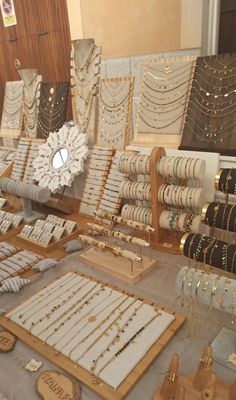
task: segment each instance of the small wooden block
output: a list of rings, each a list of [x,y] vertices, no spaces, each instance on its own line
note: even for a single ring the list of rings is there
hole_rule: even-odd
[[[80,400],[80,387],[78,383],[72,381],[64,375],[58,373],[53,371],[45,371],[40,374],[37,380],[36,387],[37,392],[43,400],[57,400],[61,399],[76,400]]]
[[[13,350],[14,347],[16,342],[16,337],[9,332],[7,331],[0,331],[0,352],[8,352],[12,350]]]

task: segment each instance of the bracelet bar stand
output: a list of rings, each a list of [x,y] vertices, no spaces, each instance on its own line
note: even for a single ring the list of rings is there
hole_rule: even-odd
[[[179,254],[179,240],[175,237],[175,233],[159,227],[159,222],[160,216],[162,212],[166,209],[165,206],[158,201],[158,192],[161,185],[165,183],[164,179],[157,171],[157,162],[161,157],[165,156],[165,152],[164,148],[160,147],[152,150],[150,158],[150,171],[151,193],[152,219],[152,225],[155,230],[151,235],[151,244],[156,250],[167,252],[171,254]]]
[[[208,375],[202,375],[201,380],[201,388],[197,390],[194,386],[194,381],[195,381],[199,371],[194,375],[183,375],[176,377],[170,374],[170,369],[173,363],[173,357],[168,370],[167,376],[171,377],[172,376],[176,378],[176,386],[175,391],[173,397],[166,397],[163,393],[163,388],[167,379],[165,379],[161,387],[157,391],[154,395],[153,400],[171,400],[169,399],[178,400],[203,400],[207,399],[212,400],[216,398],[219,400],[234,400],[230,396],[234,386],[231,389],[231,385],[221,380],[214,374],[209,370]],[[202,357],[203,358],[209,348],[208,346],[204,351]],[[173,382],[169,381],[169,385],[166,385],[170,388]],[[202,359],[201,359],[200,363],[202,363]],[[209,397],[206,396],[209,394]],[[210,395],[213,394],[213,397]]]
[[[44,203],[48,201],[50,197],[50,192],[48,188],[39,187],[35,185],[25,184],[24,182],[18,181],[8,178],[0,179],[0,189],[6,192],[22,198],[24,199],[23,204],[23,211],[17,214],[23,216],[26,223],[31,223],[40,218],[44,218],[44,215],[35,211],[33,211],[31,201],[35,201],[40,203]]]

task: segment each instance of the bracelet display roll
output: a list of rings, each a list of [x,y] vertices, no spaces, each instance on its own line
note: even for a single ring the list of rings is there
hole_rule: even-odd
[[[115,231],[108,227],[105,227],[97,224],[91,223],[87,223],[87,225],[93,230],[91,231],[99,232],[108,237],[113,237],[120,240],[137,245],[141,247],[149,247],[150,245],[148,242],[140,238],[125,234],[119,231]]]
[[[202,209],[201,218],[204,223],[212,227],[229,231],[234,232],[236,232],[236,205],[232,205],[214,202],[210,202],[212,203],[206,203]]]
[[[180,232],[191,232],[198,233],[201,221],[201,217],[198,215],[196,215],[192,212],[186,213],[179,210],[170,211],[166,210],[164,210],[161,214],[159,220],[159,225],[160,227],[165,229],[172,230]]]
[[[192,208],[202,208],[204,201],[204,192],[202,188],[195,188],[182,186],[178,186],[170,184],[164,184],[159,187],[158,193],[158,199],[160,203],[167,205],[171,205],[177,207],[194,209]]]
[[[139,154],[135,153],[133,154],[129,152],[124,152],[122,153],[121,153],[118,159],[118,168],[121,172],[129,174],[150,174],[150,157],[149,155]]]
[[[5,192],[12,194],[16,196],[31,200],[36,201],[40,203],[43,203],[48,201],[50,197],[50,192],[48,188],[41,187],[33,184],[28,184],[21,181],[20,181],[5,177],[5,178],[0,179],[0,189],[1,189]]]
[[[90,245],[101,250],[105,252],[109,252],[116,256],[120,256],[129,260],[130,261],[141,262],[142,258],[138,256],[134,253],[130,251],[114,245],[108,242],[105,242],[99,241],[91,237],[84,235],[79,235],[80,240],[85,244]]]
[[[133,205],[125,204],[122,208],[121,212],[121,216],[129,220],[131,220],[150,225],[152,224],[152,210],[149,208],[144,207],[140,207]]]
[[[151,187],[150,183],[134,182],[128,180],[121,183],[119,190],[120,197],[128,199],[147,200],[151,200]]]
[[[234,168],[228,169],[230,168],[225,168],[219,170],[216,175],[215,178],[214,182],[216,190],[218,190],[224,193],[235,195],[236,195],[236,169]]]
[[[131,227],[135,229],[136,229],[151,233],[155,231],[155,229],[151,226],[149,224],[145,224],[140,222],[127,219],[122,216],[118,216],[113,214],[109,212],[107,212],[100,210],[98,210],[93,213],[99,218],[104,219],[105,219]]]
[[[205,160],[199,159],[200,158],[183,157],[169,156],[165,156],[160,158],[157,163],[157,171],[161,176],[166,177],[174,177],[180,179],[186,179],[201,180],[205,174],[206,164]]]
[[[185,266],[181,268],[177,276],[175,287],[177,295],[181,296],[182,298],[187,297],[203,303],[217,309],[220,309],[231,314],[236,315],[236,280],[224,276],[220,276],[216,274],[199,270]]]
[[[230,244],[224,241],[206,235],[189,233],[184,235],[181,240],[180,249],[181,253],[187,257],[193,259],[198,262],[206,264],[231,272],[236,273],[236,244]]]

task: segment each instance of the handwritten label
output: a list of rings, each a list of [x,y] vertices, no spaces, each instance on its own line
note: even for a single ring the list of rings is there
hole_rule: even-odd
[[[80,400],[80,389],[78,383],[72,382],[70,379],[63,375],[52,371],[46,371],[41,373],[37,381],[37,391],[43,400]]]
[[[11,351],[14,347],[16,341],[16,337],[9,332],[5,331],[0,331],[0,352],[7,352]]]

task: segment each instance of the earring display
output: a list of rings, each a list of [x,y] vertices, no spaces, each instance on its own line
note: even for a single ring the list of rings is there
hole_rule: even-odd
[[[87,135],[80,133],[77,126],[69,126],[65,124],[58,132],[51,132],[46,142],[39,147],[38,157],[33,162],[33,166],[35,170],[33,178],[43,187],[48,187],[53,194],[64,186],[70,186],[77,175],[84,171],[84,162],[87,157],[88,152],[87,141]]]
[[[89,157],[88,171],[86,176],[84,188],[80,205],[80,214],[91,215],[92,217],[94,212],[99,206],[100,200],[103,193],[106,184],[106,189],[114,190],[114,184],[106,183],[109,172],[111,165],[113,152],[113,148],[111,147],[94,146]],[[110,206],[110,203],[108,202],[107,206]],[[117,191],[118,194],[118,188]]]
[[[130,389],[129,381],[130,373],[139,367],[137,374],[131,381],[133,386],[143,374],[146,369],[167,343],[184,321],[183,317],[161,307],[129,294],[118,290],[101,282],[77,273],[67,273],[0,318],[0,323],[5,329],[16,330],[19,337],[34,349],[45,352],[51,361],[67,370],[75,377],[79,379],[99,395],[100,391],[97,381],[103,383],[103,396],[108,400],[115,396],[125,396]],[[140,364],[140,360],[146,360],[145,364]],[[66,356],[66,364],[62,361]],[[85,374],[80,374],[82,368]]]
[[[234,156],[236,149],[236,141],[234,133],[235,123],[235,107],[236,77],[236,67],[235,54],[225,54],[216,56],[198,57],[193,80],[186,119],[180,149],[185,150],[213,151],[221,154]]]
[[[100,145],[112,146],[116,149],[123,150],[128,143],[128,138],[130,129],[131,117],[131,109],[133,92],[134,80],[130,75],[126,77],[114,78],[105,78],[101,80],[100,88],[99,107],[98,126],[97,143]]]
[[[6,82],[5,87],[5,91],[3,107],[2,113],[1,130],[1,136],[12,136],[19,137],[22,128],[23,114],[23,81],[13,81],[11,82]]]
[[[15,157],[16,153],[16,149],[11,148],[3,147],[0,146],[0,177],[8,173],[12,168],[13,161]]]
[[[178,146],[180,142],[185,117],[186,113],[190,89],[194,71],[196,57],[192,56],[174,57],[163,58],[145,64],[141,89],[139,107],[137,116],[136,137],[136,141],[143,141],[147,140],[157,143],[156,140],[168,147]],[[147,134],[150,136],[148,140]]]
[[[1,210],[0,211],[0,232],[1,240],[6,239],[14,233],[17,234],[22,225],[23,217],[19,215],[8,212]]]
[[[101,50],[102,51],[101,47],[96,46],[93,39],[72,40],[71,61],[71,87],[72,99],[73,119],[81,132],[89,134],[89,145],[94,144],[94,134],[96,122],[97,95],[98,91],[100,76]]]
[[[7,201],[5,198],[1,198],[0,196],[0,209],[2,209],[5,205],[6,207]]]
[[[100,201],[98,207],[99,210],[112,212],[110,213],[114,214],[118,214],[120,210],[121,206],[122,199],[119,193],[120,186],[123,181],[127,178],[127,174],[121,173],[118,169],[118,161],[120,152],[117,150],[112,160],[108,175],[105,184]],[[89,185],[85,187],[91,190],[93,185]]]
[[[34,176],[35,170],[33,166],[33,164],[34,160],[38,157],[39,151],[39,146],[45,141],[42,139],[32,139],[30,145],[28,154],[27,159],[27,161],[25,169],[23,178],[23,182],[26,183],[30,184],[35,183]]]
[[[21,250],[10,244],[6,242],[1,242],[0,249],[0,287],[6,279],[19,275],[30,269],[35,264],[40,261],[43,257],[25,250]]]
[[[24,83],[23,90],[23,100],[24,122],[24,127],[25,137],[36,138],[37,128],[38,111],[42,76],[37,74],[37,69],[19,69],[18,72],[22,79]]]
[[[187,257],[192,259],[198,262],[219,268],[225,271],[236,273],[236,244],[232,243],[228,243],[209,236],[198,234],[194,234],[190,233],[184,235],[181,240],[180,249],[181,253]]]
[[[203,208],[201,217],[203,222],[212,227],[236,233],[236,204],[232,205],[214,202],[206,203]]]
[[[27,160],[29,152],[31,142],[30,139],[22,138],[19,141],[18,147],[16,153],[13,165],[11,174],[11,178],[17,180],[22,181],[24,176],[25,170],[27,164]]]
[[[47,139],[50,133],[57,131],[62,127],[65,121],[66,113],[67,109],[69,86],[69,82],[46,83],[42,82],[41,85],[40,98],[38,115],[37,126],[37,137],[40,138]]]
[[[182,267],[177,276],[176,283],[176,294],[184,300],[191,297],[193,301],[197,301],[205,304],[211,308],[219,309],[231,314],[236,315],[236,306],[235,302],[236,294],[236,280],[228,278],[227,276],[220,276],[214,273],[198,270],[194,268],[191,268],[187,267]]]
[[[71,220],[67,220],[58,217],[50,213],[45,220],[38,219],[33,226],[29,225],[25,225],[20,232],[17,237],[23,241],[28,244],[33,244],[35,248],[41,250],[43,249],[52,250],[57,247],[60,247],[61,245],[77,236],[80,231],[77,226],[76,222]]]
[[[225,168],[224,169],[220,169],[217,174],[214,182],[216,190],[218,190],[226,194],[229,194],[236,195],[236,169],[232,168],[231,169]]]

